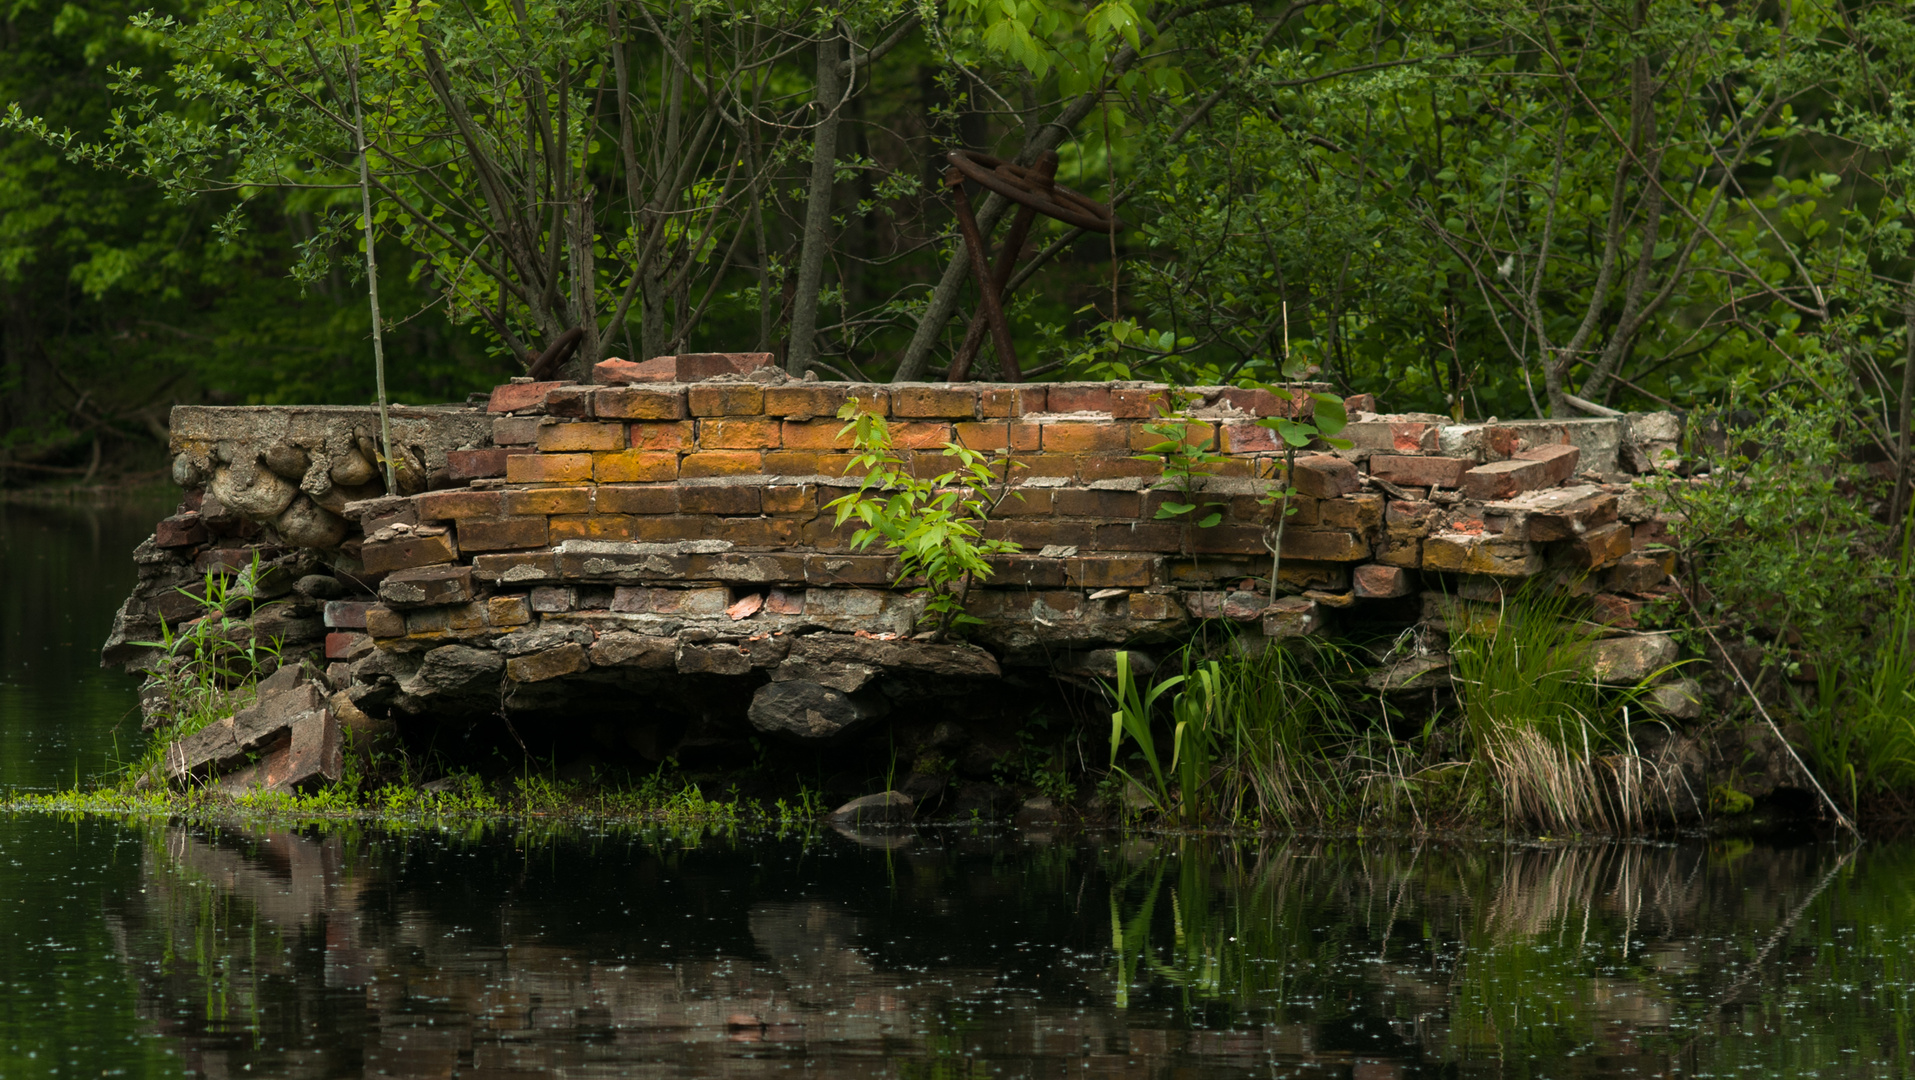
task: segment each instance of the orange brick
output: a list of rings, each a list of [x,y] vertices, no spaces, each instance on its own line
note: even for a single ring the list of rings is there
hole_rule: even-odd
[[[809,514],[815,512],[817,505],[817,494],[815,486],[810,484],[768,486],[762,490],[762,509],[765,514]]]
[[[1042,425],[1042,446],[1045,451],[1057,453],[1076,453],[1127,449],[1129,441],[1128,425],[1122,424],[1086,422],[1061,422]],[[1057,388],[1053,387],[1051,396],[1055,399]]]
[[[507,483],[560,483],[591,480],[593,459],[590,453],[515,454],[507,459]]]
[[[670,484],[655,485],[604,485],[597,489],[594,506],[598,512],[610,514],[672,514],[678,511],[678,487]]]
[[[1161,467],[1159,463],[1149,460],[1140,460],[1127,456],[1085,455],[1078,460],[1078,477],[1087,482],[1097,480],[1130,477],[1157,477],[1161,475]]]
[[[1046,411],[1046,391],[1044,387],[1017,386],[1013,387],[993,387],[981,388],[979,392],[979,415],[988,418],[1019,417]]]
[[[505,512],[509,515],[526,515],[581,514],[591,511],[593,489],[588,487],[555,487],[505,492]]]
[[[679,464],[679,477],[692,478],[757,474],[762,471],[762,453],[755,451],[700,451],[685,456]]]
[[[475,517],[494,517],[503,512],[502,492],[462,490],[455,489],[422,494],[414,498],[413,503],[420,520],[453,520]]]
[[[1175,427],[1175,423],[1166,421],[1154,423],[1130,423],[1130,450],[1141,452],[1174,438],[1174,433],[1167,435],[1148,430],[1153,427],[1162,429]],[[1213,425],[1206,422],[1193,421],[1185,423],[1184,443],[1193,449],[1216,450],[1214,443],[1216,433]]]
[[[765,412],[764,389],[760,385],[746,383],[695,385],[687,392],[690,415],[697,417],[737,415],[761,415]]]
[[[625,425],[618,423],[561,423],[545,425],[539,429],[537,446],[540,452],[595,451],[622,449],[626,444]]]
[[[635,519],[635,540],[647,542],[664,542],[715,538],[716,527],[720,519],[707,516],[669,515],[671,516],[642,517]]]
[[[835,386],[815,384],[796,384],[765,388],[764,413],[771,416],[781,416],[799,420],[811,418],[833,418],[847,399],[855,396],[862,402],[860,411],[889,416],[890,396],[887,391],[863,387]]]
[[[952,439],[952,424],[914,421],[892,422],[890,429],[894,446],[900,449],[932,449],[941,448]]]
[[[1113,388],[1110,392],[1110,411],[1115,419],[1145,419],[1163,416],[1173,411],[1167,390],[1160,389],[1127,388]]]
[[[1051,453],[1039,453],[1017,459],[1023,468],[1017,471],[1015,475],[1027,477],[1053,477],[1076,478],[1079,468],[1079,455]]]
[[[714,419],[700,421],[697,437],[698,447],[704,450],[749,449],[778,449],[782,446],[781,422],[775,419],[753,418],[749,419]]]
[[[594,395],[594,414],[601,418],[640,420],[679,420],[687,415],[685,391],[629,387],[607,387],[598,389]]]
[[[521,516],[498,519],[465,519],[460,522],[459,530],[462,549],[469,552],[506,550],[541,547],[547,545],[547,518],[540,516]]]
[[[849,473],[856,459],[856,455],[848,454],[820,454],[819,459],[819,467],[818,474],[829,477],[842,477]]]
[[[820,474],[820,456],[817,452],[785,450],[766,453],[763,457],[763,468],[766,473],[779,476],[804,476]]]
[[[783,421],[781,440],[784,449],[811,450],[848,449],[853,445],[852,432],[842,430],[848,426],[842,421],[834,419],[818,419],[809,421]]]
[[[1284,445],[1275,431],[1253,423],[1242,422],[1222,425],[1221,441],[1224,452],[1234,454],[1273,454],[1282,452]]]
[[[606,540],[628,541],[635,538],[637,518],[627,515],[598,513],[583,515],[560,515],[549,518],[549,543],[556,543],[569,539]]]
[[[892,416],[912,418],[975,418],[978,407],[978,392],[973,388],[954,388],[931,386],[899,386],[892,389]]]
[[[629,444],[632,449],[662,451],[688,451],[694,448],[695,424],[689,420],[673,423],[636,423],[629,425],[630,431]]]
[[[1058,384],[1047,387],[1048,411],[1059,413],[1084,412],[1111,412],[1111,390],[1106,385],[1077,383],[1073,384]]]
[[[595,455],[595,479],[602,484],[669,481],[677,477],[678,457],[675,453],[626,450]]]
[[[985,451],[1009,449],[1015,451],[1036,452],[1040,447],[1041,440],[1039,424],[999,422],[961,422],[954,425],[955,439],[960,445],[973,450]]]

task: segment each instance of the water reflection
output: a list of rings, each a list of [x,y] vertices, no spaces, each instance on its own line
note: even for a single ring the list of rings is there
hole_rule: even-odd
[[[1550,850],[1454,845],[1378,849],[1344,841],[1253,849],[1116,841],[1031,845],[1009,836],[929,835],[894,853],[831,838],[694,838],[672,834],[290,832],[167,826],[145,833],[139,888],[108,902],[107,924],[138,977],[138,1012],[202,1075],[753,1076],[801,1070],[828,1076],[1407,1076],[1908,1075],[1915,945],[1909,850],[1629,845]]]

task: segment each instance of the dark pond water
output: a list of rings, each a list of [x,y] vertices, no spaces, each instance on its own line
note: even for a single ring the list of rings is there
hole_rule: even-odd
[[[104,1075],[522,1077],[1351,1077],[1909,1077],[1915,1066],[1915,844],[1757,846],[1745,841],[1559,848],[1350,839],[1243,845],[982,831],[858,838],[826,832],[734,835],[667,830],[452,826],[270,828],[0,815],[0,1077]],[[111,750],[110,727],[131,703],[131,683],[86,673],[86,653],[106,616],[77,606],[88,595],[109,609],[131,571],[87,557],[93,521],[12,510],[4,518],[6,552],[43,553],[7,599],[4,735],[8,783],[48,788]],[[52,634],[74,651],[32,651]]]

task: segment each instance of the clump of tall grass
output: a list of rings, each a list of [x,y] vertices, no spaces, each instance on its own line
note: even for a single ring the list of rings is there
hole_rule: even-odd
[[[1896,584],[1895,600],[1877,625],[1856,663],[1826,663],[1817,669],[1817,692],[1813,703],[1798,706],[1809,735],[1809,750],[1820,770],[1853,807],[1865,796],[1915,793],[1915,588],[1905,571]]]
[[[1588,654],[1598,637],[1598,628],[1572,616],[1566,593],[1531,587],[1504,602],[1493,617],[1453,619],[1452,674],[1475,763],[1488,770],[1505,822],[1563,831],[1641,829],[1667,791],[1666,767],[1639,757],[1628,735],[1627,705],[1639,688],[1605,689],[1595,684],[1586,669]]]

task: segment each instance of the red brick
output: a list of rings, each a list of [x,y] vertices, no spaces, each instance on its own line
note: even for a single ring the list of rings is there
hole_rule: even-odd
[[[627,443],[625,427],[622,423],[562,423],[545,425],[540,429],[537,444],[540,453],[578,451],[601,451],[623,449]]]
[[[722,383],[697,386],[688,389],[687,398],[690,414],[695,417],[732,416],[754,416],[764,414],[765,394],[763,386],[747,383]]]
[[[1355,567],[1352,575],[1353,591],[1358,598],[1375,599],[1393,598],[1407,595],[1413,590],[1409,572],[1403,568],[1378,564],[1363,564]]]
[[[978,414],[978,392],[974,389],[931,386],[904,385],[891,387],[891,416],[905,418],[951,418],[972,419]]]
[[[698,447],[703,450],[749,449],[780,449],[782,444],[780,420],[765,418],[746,419],[714,419],[700,421],[697,437]]]
[[[678,512],[678,486],[669,484],[655,485],[605,485],[597,488],[594,506],[600,513],[617,514],[673,514]]]
[[[601,384],[671,383],[676,381],[676,357],[659,357],[648,361],[636,363],[618,358],[609,358],[594,365],[594,381]]]
[[[560,381],[499,385],[492,390],[488,403],[488,413],[516,412],[541,406],[546,393],[566,384]]]
[[[1054,489],[1052,503],[1055,514],[1065,517],[1090,517],[1106,519],[1135,520],[1141,516],[1142,498],[1140,492],[1074,488]]]
[[[1475,462],[1469,459],[1429,456],[1373,455],[1369,463],[1371,475],[1393,484],[1420,487],[1459,487],[1464,473],[1475,467]]]
[[[1606,593],[1600,593],[1590,597],[1591,615],[1596,622],[1620,629],[1634,629],[1638,627],[1637,616],[1646,605],[1641,601]]]
[[[543,402],[543,411],[546,416],[571,418],[589,418],[592,414],[592,387],[573,385],[564,385],[547,392]]]
[[[475,479],[504,477],[506,469],[506,458],[512,452],[503,446],[489,449],[455,450],[447,452],[448,479],[455,484],[463,484]]]
[[[650,421],[667,421],[684,419],[687,415],[686,393],[681,390],[650,389],[633,387],[600,387],[594,394],[594,413],[598,418]]]
[[[1047,411],[1054,413],[1097,412],[1110,413],[1112,401],[1110,387],[1100,384],[1061,383],[1051,385],[1047,390]]]
[[[493,519],[468,519],[460,521],[459,528],[461,546],[468,551],[498,551],[541,547],[547,544],[547,519],[542,516],[522,516]]]
[[[1460,487],[1467,497],[1479,501],[1491,501],[1512,498],[1527,491],[1549,486],[1549,462],[1518,459],[1507,459],[1473,467],[1463,475]]]
[[[696,382],[726,374],[746,374],[759,368],[769,366],[773,360],[772,353],[684,353],[677,355],[675,364],[677,381],[687,383]]]
[[[821,465],[821,455],[811,451],[786,451],[765,452],[762,462],[764,472],[776,476],[804,476],[823,475]]]
[[[1127,424],[1094,422],[1062,422],[1042,424],[1042,448],[1048,453],[1073,453],[1124,450],[1128,449],[1129,433]],[[1051,396],[1054,401],[1060,388],[1052,387]]]
[[[1153,423],[1129,423],[1129,449],[1141,453],[1176,438],[1177,422],[1164,421]],[[1183,422],[1183,444],[1192,450],[1215,450],[1216,429],[1214,425],[1200,421]],[[1151,428],[1172,429],[1168,435]]]
[[[742,548],[786,548],[796,546],[800,536],[800,523],[794,518],[729,518],[713,519],[716,523],[710,534],[710,538],[728,540]]]
[[[1100,551],[1143,551],[1176,552],[1184,548],[1186,528],[1181,524],[1166,522],[1105,523],[1095,526],[1093,548]]]
[[[542,516],[554,514],[576,514],[589,512],[592,507],[593,488],[578,486],[505,491],[504,512],[508,515],[523,515]]]
[[[637,423],[629,424],[629,444],[632,449],[658,451],[689,451],[694,448],[696,425],[690,421],[675,422]]]
[[[541,417],[533,415],[520,416],[504,415],[493,418],[491,441],[498,447],[528,447],[536,444],[538,431],[543,422]]]
[[[1161,464],[1153,459],[1143,459],[1126,454],[1087,454],[1077,456],[1074,461],[1076,476],[1087,483],[1099,480],[1143,477],[1154,478],[1161,476]],[[1054,475],[1040,470],[1045,459],[1056,456],[1047,454],[1033,460],[1028,475]]]
[[[765,388],[763,411],[768,416],[788,417],[798,421],[815,418],[832,419],[847,399],[855,395],[863,402],[860,411],[888,416],[890,396],[883,390],[799,383]]]
[[[1053,512],[1053,490],[1046,488],[1015,489],[998,505],[994,514],[998,517],[1049,517]]]
[[[784,420],[782,427],[781,442],[784,449],[815,450],[848,449],[854,444],[851,431],[842,431],[846,426],[845,422],[834,419],[818,419],[807,421]]]
[[[979,389],[979,415],[988,418],[1013,418],[1046,411],[1047,405],[1047,389],[1040,386],[1020,386],[1016,387],[987,387]]]
[[[418,495],[412,499],[418,518],[423,521],[438,520],[453,520],[476,517],[494,517],[504,512],[503,493],[498,491],[446,490]]]
[[[1343,459],[1329,454],[1318,454],[1298,458],[1292,484],[1300,493],[1317,498],[1335,498],[1360,490],[1361,482],[1354,465]]]
[[[1283,446],[1274,431],[1251,422],[1222,423],[1220,436],[1223,452],[1231,454],[1275,454],[1283,451]]]
[[[549,518],[549,538],[546,543],[556,544],[568,539],[627,541],[636,539],[636,518],[628,515],[603,513],[582,515],[560,515]]]
[[[198,513],[188,513],[165,518],[155,526],[154,541],[157,546],[168,548],[190,547],[206,542],[208,535]]]
[[[1580,460],[1580,450],[1572,445],[1554,444],[1518,451],[1512,456],[1517,460],[1536,462],[1545,465],[1546,486],[1556,486],[1564,483],[1574,476]]]
[[[627,450],[611,453],[594,454],[594,477],[599,484],[671,481],[678,476],[679,455],[669,452],[650,452]]]
[[[369,635],[363,631],[345,630],[331,632],[325,635],[325,655],[328,660],[347,660],[368,641]]]
[[[1528,520],[1529,540],[1543,542],[1570,539],[1594,526],[1616,521],[1619,507],[1617,495],[1600,492],[1555,510],[1532,514]]]
[[[649,542],[666,542],[714,538],[710,535],[720,519],[704,516],[663,515],[635,518],[634,539]]]
[[[1161,560],[1156,557],[1133,555],[1074,558],[1065,561],[1067,585],[1078,588],[1146,588],[1156,583],[1157,573]]]
[[[1570,565],[1580,569],[1594,569],[1608,566],[1631,554],[1631,529],[1627,523],[1613,522],[1592,529],[1575,539],[1566,542],[1566,556]]]
[[[1041,438],[1039,425],[1028,423],[1013,423],[1006,421],[990,422],[961,422],[954,425],[954,440],[968,449],[981,451],[1008,450],[1022,452],[1037,452],[1040,448]]]
[[[1165,416],[1174,411],[1168,390],[1159,389],[1129,388],[1113,388],[1110,392],[1110,411],[1115,419],[1147,419]]]
[[[1436,451],[1439,447],[1438,431],[1434,425],[1417,422],[1390,422],[1389,427],[1391,439],[1391,449],[1400,454],[1414,454]]]
[[[901,449],[940,449],[952,439],[953,432],[951,424],[919,421],[892,422],[890,429],[894,447]]]
[[[762,453],[755,451],[702,451],[686,455],[679,464],[679,476],[683,478],[695,478],[759,474],[762,470]]]
[[[557,483],[586,481],[592,478],[593,455],[586,453],[539,454],[515,454],[507,459],[507,482],[512,483]]]
[[[1274,392],[1262,389],[1230,387],[1223,390],[1218,398],[1258,418],[1307,416],[1313,414],[1314,402],[1304,390]]]
[[[1050,545],[1074,546],[1084,550],[1094,549],[1095,528],[1092,524],[1050,521],[1030,521],[1019,520],[1008,522],[993,522],[993,526],[999,526],[1000,535],[1019,544],[1029,553],[1035,553]]]
[[[449,533],[432,536],[410,536],[386,542],[368,542],[363,546],[361,558],[365,570],[370,573],[382,573],[407,568],[453,562],[458,558],[458,548]]]
[[[761,488],[751,484],[730,484],[726,485],[687,485],[679,487],[679,511],[689,514],[706,514],[736,516],[760,514],[762,509]]]
[[[1349,396],[1344,399],[1344,404],[1346,415],[1353,416],[1360,412],[1364,412],[1374,414],[1380,411],[1377,400],[1373,394],[1364,393]]]

